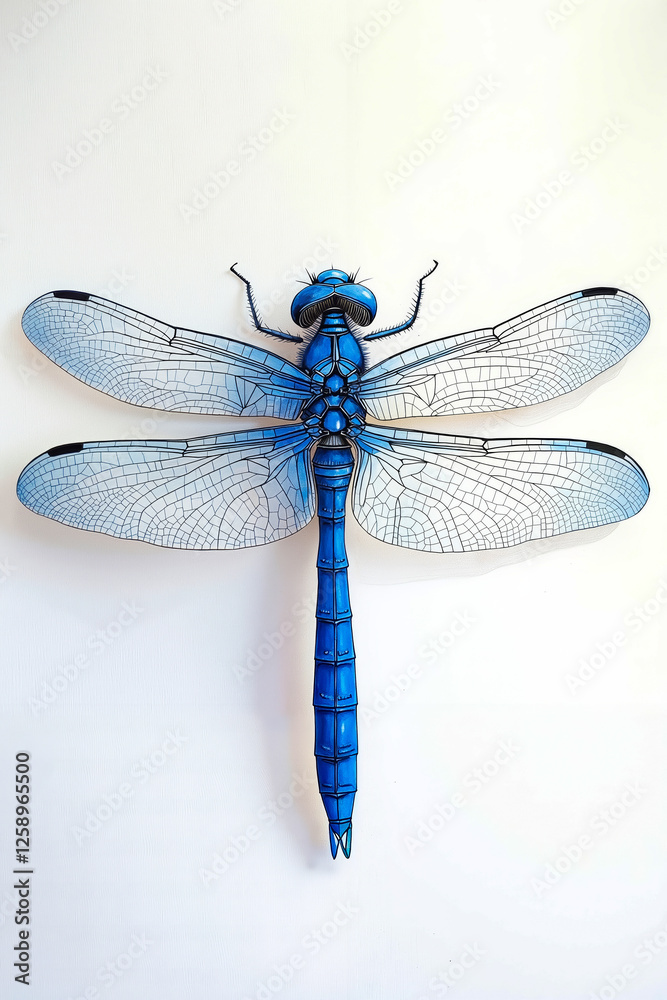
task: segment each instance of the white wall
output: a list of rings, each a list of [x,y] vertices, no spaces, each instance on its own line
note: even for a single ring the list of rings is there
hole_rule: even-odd
[[[484,999],[611,997],[626,987],[639,1000],[662,996],[667,978],[665,819],[665,534],[664,389],[666,292],[664,6],[654,0],[562,0],[475,2],[268,3],[257,0],[174,2],[5,0],[1,13],[4,201],[1,214],[3,459],[0,497],[3,629],[0,794],[0,994],[24,996],[12,979],[13,762],[16,751],[30,751],[34,778],[33,987],[34,1000],[106,996],[152,1000],[267,997],[411,1000],[446,995]],[[653,495],[641,515],[616,527],[478,558],[428,556],[385,546],[348,525],[361,707],[359,777],[352,858],[332,863],[314,773],[311,694],[316,525],[269,547],[224,553],[170,551],[73,530],[30,514],[14,497],[15,477],[30,458],[58,442],[121,437],[182,437],[262,423],[141,411],[92,391],[39,356],[20,331],[20,312],[38,294],[61,286],[96,291],[172,323],[267,343],[247,326],[241,286],[227,270],[235,260],[254,280],[260,300],[280,298],[266,319],[288,326],[295,268],[314,267],[315,251],[335,266],[361,269],[379,298],[382,325],[404,318],[416,278],[436,256],[441,266],[428,284],[425,339],[493,323],[574,288],[610,283],[640,294],[653,314],[652,333],[612,377],[556,403],[490,417],[413,421],[410,426],[500,436],[562,436],[606,441],[631,453],[648,472]],[[259,832],[248,850],[207,886],[200,874],[252,825]],[[282,625],[294,633],[247,679],[236,670]],[[195,192],[234,159],[240,172],[194,213]],[[87,662],[47,706],[36,703],[78,654]],[[384,712],[382,697],[411,663],[421,674]],[[107,797],[119,806],[92,836],[76,833]],[[65,171],[66,156],[92,132],[99,143]],[[595,676],[575,689],[566,681],[597,653]],[[436,813],[458,792],[466,800],[446,823]],[[187,738],[167,756],[159,750],[171,730]],[[254,158],[244,143],[274,124]],[[478,788],[470,772],[485,765],[494,774]],[[296,774],[306,787],[290,807],[289,789]],[[151,941],[125,959],[134,934]],[[269,803],[282,794],[287,807],[277,819]],[[501,740],[513,749],[491,765]],[[154,753],[153,775],[137,763]],[[640,945],[657,934],[654,954]]]

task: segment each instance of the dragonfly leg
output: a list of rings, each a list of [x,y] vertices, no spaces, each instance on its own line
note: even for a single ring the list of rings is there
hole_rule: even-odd
[[[421,303],[422,294],[424,281],[434,272],[438,265],[438,261],[434,260],[433,265],[418,281],[417,287],[410,314],[406,320],[401,324],[394,327],[379,330],[366,335],[363,339],[367,341],[387,337],[404,331],[408,329],[414,324],[418,317],[419,308]]]
[[[258,311],[254,293],[250,281],[243,276],[236,268],[236,263],[230,267],[230,271],[236,276],[245,284],[248,303],[254,326],[259,331],[270,336],[283,340],[300,343],[304,341],[302,337],[292,335],[283,331],[273,329],[265,326]]]

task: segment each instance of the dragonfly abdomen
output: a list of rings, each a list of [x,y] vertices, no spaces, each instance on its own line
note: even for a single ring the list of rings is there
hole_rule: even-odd
[[[345,546],[345,504],[354,464],[351,450],[339,435],[330,435],[316,448],[313,464],[317,489],[320,532],[317,566],[318,584],[316,623],[314,702],[315,718],[315,750],[319,788],[329,821],[331,851],[334,858],[340,845],[348,858],[351,846],[351,820],[356,786],[357,725],[356,707],[357,703],[355,665],[347,571],[348,564]]]

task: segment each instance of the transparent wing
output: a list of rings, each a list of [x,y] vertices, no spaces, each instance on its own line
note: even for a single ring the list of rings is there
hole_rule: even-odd
[[[593,442],[558,440],[483,439],[374,427],[357,436],[358,462],[352,502],[355,517],[366,531],[385,542],[427,551],[460,552],[504,547],[535,539],[623,520],[638,512],[647,500],[649,487],[641,468],[628,456],[613,447]]]
[[[43,295],[28,306],[22,318],[23,328],[29,340],[50,359],[83,382],[112,396],[137,405],[176,411],[296,419],[305,400],[311,395],[308,378],[296,366],[278,356],[241,342],[194,331],[179,329],[103,298],[76,291],[55,291]]]
[[[497,410],[540,402],[571,391],[618,362],[643,339],[651,322],[645,306],[631,294],[612,288],[592,288],[559,298],[520,315],[493,328],[477,330],[420,345],[389,358],[371,368],[361,379],[360,400],[375,418],[388,419]]]
[[[59,446],[33,460],[22,472],[17,487],[18,497],[30,510],[72,526],[170,547],[193,549],[230,549],[267,543],[294,533],[311,521],[315,511],[312,473],[309,455],[312,438],[299,426],[223,434],[180,441],[111,441]]]

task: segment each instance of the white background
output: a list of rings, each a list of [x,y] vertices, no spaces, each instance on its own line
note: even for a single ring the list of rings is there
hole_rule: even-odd
[[[102,997],[159,1000],[268,997],[412,1000],[446,995],[484,999],[663,997],[667,983],[667,908],[664,637],[667,582],[664,437],[665,291],[665,6],[657,1],[586,0],[558,2],[406,2],[373,20],[388,4],[193,0],[189,3],[4,0],[0,36],[3,54],[2,357],[1,605],[3,626],[0,798],[0,995],[25,996],[13,979],[13,761],[18,750],[33,754],[33,998]],[[559,436],[606,441],[630,453],[647,471],[653,491],[645,511],[622,525],[483,556],[430,556],[382,545],[349,522],[348,542],[359,678],[361,752],[352,857],[332,862],[312,757],[312,651],[317,525],[269,547],[222,553],[171,551],[70,529],[25,511],[14,497],[15,478],[29,458],[60,442],[121,437],[182,437],[261,424],[139,410],[93,391],[41,358],[20,331],[20,312],[38,294],[59,287],[96,291],[172,323],[267,344],[247,323],[242,286],[227,270],[235,260],[253,280],[271,323],[288,327],[295,272],[318,267],[316,252],[338,267],[360,270],[378,296],[381,325],[404,319],[417,276],[437,257],[441,266],[428,283],[421,341],[491,323],[577,288],[610,283],[638,293],[653,314],[649,338],[609,376],[555,403],[489,416],[411,422],[411,426],[504,436]],[[277,108],[290,117],[252,159],[239,148],[270,125]],[[205,203],[196,193],[233,158],[243,167]],[[439,813],[458,791],[465,801],[447,823]],[[160,750],[170,731],[187,737],[171,755]],[[205,874],[224,853],[234,862],[211,881]],[[515,750],[501,766],[491,762],[502,740]],[[94,147],[85,143],[104,118],[112,123]],[[275,650],[264,644],[280,628],[293,633]],[[243,854],[234,849],[251,825],[257,837]],[[293,802],[288,789],[297,774],[307,787]],[[72,680],[62,678],[77,656],[87,661]],[[240,677],[253,654],[261,668]],[[613,829],[599,817],[612,808]]]

